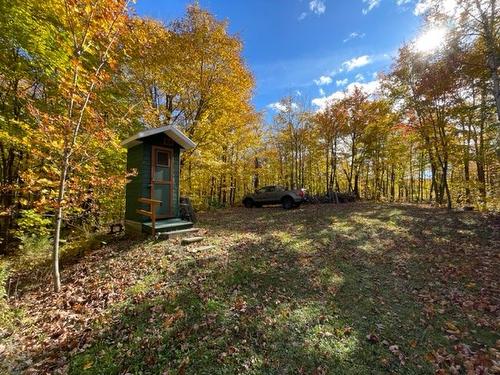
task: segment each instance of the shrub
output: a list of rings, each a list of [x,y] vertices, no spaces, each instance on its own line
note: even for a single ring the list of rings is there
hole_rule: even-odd
[[[22,241],[29,237],[48,237],[50,231],[49,227],[52,222],[52,220],[35,211],[31,209],[29,210],[22,210],[20,217],[17,221],[17,229],[15,233],[16,237]]]

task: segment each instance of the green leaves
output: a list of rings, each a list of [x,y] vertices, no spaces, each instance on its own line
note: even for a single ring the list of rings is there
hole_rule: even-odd
[[[16,237],[21,239],[26,236],[39,237],[44,237],[48,236],[50,229],[50,225],[52,224],[53,220],[39,213],[34,210],[30,209],[31,210],[22,210],[20,213],[21,217],[17,221],[18,228],[16,231]],[[28,202],[24,203],[27,204]]]

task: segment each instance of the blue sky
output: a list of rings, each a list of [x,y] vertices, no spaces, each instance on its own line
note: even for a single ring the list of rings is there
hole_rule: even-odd
[[[266,110],[270,117],[281,98],[288,95],[294,95],[305,105],[315,108],[322,105],[327,98],[334,98],[357,82],[370,91],[376,87],[376,73],[390,68],[392,58],[401,44],[415,38],[419,31],[421,20],[414,10],[426,0],[200,0],[201,6],[208,9],[219,19],[228,19],[230,32],[239,35],[244,43],[244,57],[256,80],[254,103],[258,110]],[[180,0],[138,0],[136,6],[138,14],[162,20],[166,23],[183,15],[190,1]]]

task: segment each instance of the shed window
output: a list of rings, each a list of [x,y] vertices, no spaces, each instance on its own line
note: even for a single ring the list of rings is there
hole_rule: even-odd
[[[170,165],[170,156],[169,152],[162,151],[158,151],[157,154],[157,166],[169,167]]]

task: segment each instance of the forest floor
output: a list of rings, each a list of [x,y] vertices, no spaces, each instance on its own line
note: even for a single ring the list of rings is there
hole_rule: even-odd
[[[499,300],[500,224],[499,215],[452,211],[420,206],[364,203],[341,205],[311,205],[288,211],[275,207],[249,210],[238,208],[202,214],[198,225],[206,234],[206,244],[214,245],[215,249],[195,252],[199,244],[182,248],[176,241],[135,241],[119,238],[88,251],[83,256],[64,260],[62,271],[63,291],[58,297],[51,293],[50,273],[25,272],[21,277],[18,297],[11,300],[0,324],[0,372],[15,373],[134,374],[366,374],[386,373],[413,374],[443,373],[492,374],[500,372]]]

